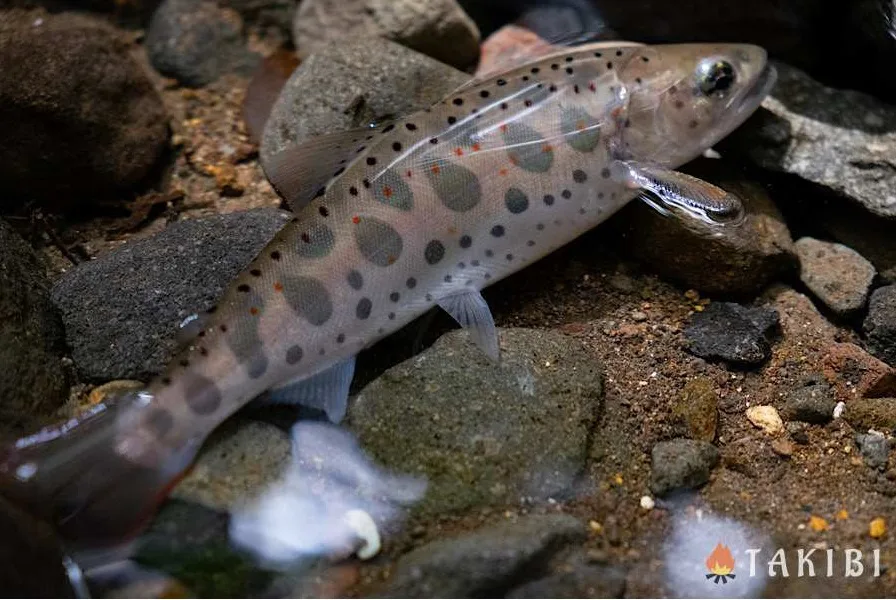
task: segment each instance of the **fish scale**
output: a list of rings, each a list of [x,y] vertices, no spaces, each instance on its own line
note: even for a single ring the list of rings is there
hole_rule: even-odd
[[[215,308],[203,317],[198,335],[142,393],[122,403],[110,418],[91,417],[81,429],[95,444],[64,444],[48,456],[76,447],[56,471],[42,468],[46,443],[22,443],[23,455],[0,462],[0,474],[27,463],[31,495],[80,494],[79,518],[64,517],[67,537],[94,536],[81,544],[103,545],[123,533],[103,523],[102,512],[111,500],[101,494],[133,472],[134,485],[157,491],[190,462],[203,438],[229,415],[267,390],[290,391],[290,398],[341,417],[356,354],[437,305],[449,311],[487,353],[497,359],[497,335],[480,290],[529,265],[602,222],[645,189],[665,200],[670,209],[722,214],[732,200],[715,187],[662,169],[656,165],[677,166],[696,156],[746,118],[770,86],[764,51],[751,46],[723,45],[644,46],[595,44],[558,53],[466,85],[427,110],[376,127],[326,136],[275,156],[272,180],[297,214],[232,283]],[[88,490],[73,482],[72,469],[105,469]],[[147,501],[128,507],[135,522],[152,504]],[[64,441],[77,436],[57,430],[40,439]],[[105,450],[103,461],[90,453]]]

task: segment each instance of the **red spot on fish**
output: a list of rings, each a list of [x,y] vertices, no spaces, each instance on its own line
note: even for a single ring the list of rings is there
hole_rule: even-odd
[[[384,186],[383,189],[383,193],[386,198],[390,198],[391,197],[393,193],[392,188],[388,186]]]
[[[478,152],[481,148],[480,144],[479,143],[475,143],[472,145],[472,149],[474,152]]]
[[[576,128],[579,132],[585,129],[586,125],[584,121],[581,120],[576,122]]]
[[[598,91],[594,82],[590,82],[588,87],[590,91],[594,92]]]
[[[352,217],[352,221],[355,225],[356,224],[360,223],[360,217],[356,215]]]
[[[514,154],[511,154],[509,158],[510,158],[510,162],[515,166],[517,166],[519,161],[518,157]]]
[[[499,170],[499,175],[504,176],[505,176],[508,174],[508,170],[505,168],[503,168]]]
[[[284,291],[283,290],[283,286],[282,283],[278,282],[275,282],[273,285],[275,291],[280,292]]]
[[[432,173],[435,174],[439,174],[440,172],[440,167],[437,165],[433,165],[431,168]]]
[[[394,255],[389,255],[387,258],[387,262],[389,265],[394,264],[397,259]]]
[[[454,152],[457,156],[461,156],[463,155],[463,151],[462,148],[456,148],[454,151]]]
[[[507,124],[501,124],[500,127],[501,132],[506,132],[508,127]]]
[[[254,316],[258,315],[259,311],[260,310],[256,307],[251,307],[249,310],[250,314]]]
[[[549,153],[553,151],[553,147],[549,144],[545,144],[542,149],[543,152],[545,153]]]
[[[412,172],[413,171],[409,170],[406,172],[406,176],[409,178],[413,177],[412,176]]]

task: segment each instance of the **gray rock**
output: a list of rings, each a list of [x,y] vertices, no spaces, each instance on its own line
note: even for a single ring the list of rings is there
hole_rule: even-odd
[[[426,495],[414,509],[418,514],[436,516],[485,505],[519,503],[522,496],[540,499],[566,494],[585,465],[589,436],[601,408],[603,389],[600,365],[575,341],[559,333],[521,329],[500,329],[502,349],[501,366],[493,365],[462,331],[449,332],[425,352],[394,367],[363,389],[349,412],[350,428],[358,434],[362,446],[385,468],[411,475],[425,475],[430,483]]]
[[[778,323],[778,314],[776,310],[766,307],[745,307],[734,303],[724,302],[713,302],[703,311],[694,314],[684,332],[686,340],[686,350],[700,357],[707,359],[718,359],[738,364],[757,365],[768,359],[771,352],[768,336]]]
[[[383,37],[450,65],[463,69],[474,65],[479,55],[480,34],[476,25],[455,0],[342,0],[335,2],[328,0],[304,0],[297,10],[293,24],[293,41],[301,53],[312,54],[331,42],[370,37]]]
[[[137,540],[134,556],[136,562],[173,576],[199,598],[224,597],[232,598],[245,597],[267,597],[262,595],[274,579],[275,574],[258,567],[253,558],[234,549],[229,540],[227,515],[196,504],[174,500],[166,503],[155,517],[150,528]]]
[[[193,87],[200,87],[212,82],[225,73],[234,72],[249,74],[260,60],[260,56],[248,49],[243,33],[242,19],[236,11],[221,7],[213,0],[165,0],[154,14],[148,27],[145,42],[149,58],[152,64],[161,74],[176,79],[182,84]]]
[[[755,294],[776,278],[795,270],[797,263],[789,230],[783,217],[762,186],[747,180],[717,160],[705,160],[689,164],[688,172],[728,190],[743,200],[747,216],[741,226],[727,229],[719,236],[706,235],[711,232],[700,228],[695,220],[663,217],[642,202],[635,202],[626,207],[615,222],[623,231],[622,241],[626,250],[652,270],[667,278],[709,294]]]
[[[892,366],[896,366],[896,284],[879,288],[872,293],[869,303],[869,310],[864,322],[863,327],[871,353]]]
[[[221,0],[220,4],[233,9],[240,13],[248,22],[255,23],[262,26],[272,26],[283,33],[286,40],[288,40],[297,6],[296,0]]]
[[[816,380],[808,381],[804,385],[791,391],[787,398],[784,416],[786,420],[791,420],[809,423],[822,424],[831,420],[833,416],[833,411],[836,404],[836,400],[829,385],[820,378]]]
[[[719,462],[720,454],[716,447],[707,442],[679,438],[655,444],[651,454],[652,467],[650,483],[650,490],[658,496],[664,496],[675,491],[700,487],[708,481],[711,471]]]
[[[867,300],[870,287],[876,274],[874,266],[854,250],[841,244],[822,241],[807,237],[803,237],[794,244],[800,263],[800,277],[803,283],[828,307],[841,316],[850,316],[863,308]]]
[[[866,465],[872,468],[883,468],[887,465],[889,450],[889,442],[884,434],[876,431],[871,431],[864,434],[857,434],[855,440],[864,458]]]
[[[0,381],[0,426],[3,430],[19,432],[34,427],[38,418],[48,416],[68,399],[68,387],[62,361],[65,345],[61,319],[49,296],[50,284],[46,277],[44,266],[28,244],[4,221],[0,220],[0,326],[0,370],[4,374]]]
[[[275,209],[260,209],[174,223],[152,238],[129,243],[67,272],[53,286],[52,297],[62,313],[72,357],[83,379],[98,381],[121,379],[146,380],[162,370],[175,347],[175,336],[178,326],[187,316],[210,308],[233,278],[249,263],[292,215]]]
[[[523,517],[514,522],[500,523],[460,537],[432,542],[401,557],[395,565],[392,578],[380,592],[378,597],[435,598],[470,597],[490,594],[507,587],[533,567],[542,563],[565,545],[584,540],[586,535],[584,525],[570,515],[555,514]]]
[[[504,598],[622,598],[626,588],[626,571],[612,566],[587,564],[581,560],[570,565],[566,565],[559,571],[540,579],[523,584],[509,591]]]
[[[165,150],[169,133],[167,112],[145,71],[129,56],[130,47],[114,29],[101,21],[72,13],[50,15],[42,11],[4,11],[0,24],[0,124],[4,141],[0,148],[0,178],[4,183],[4,199],[38,198],[59,204],[114,195],[142,184],[149,176]]]
[[[281,476],[290,460],[291,452],[291,442],[288,434],[276,426],[262,422],[239,420],[231,420],[214,432],[206,442],[188,474],[172,491],[172,498],[195,502],[216,510],[230,511],[260,493]]]
[[[302,142],[315,136],[363,126],[389,115],[398,116],[428,107],[467,81],[470,76],[397,44],[379,38],[370,38],[329,44],[319,49],[296,69],[284,87],[266,125],[260,150],[262,165],[266,164],[270,156],[292,143]]]
[[[778,63],[778,81],[771,97],[764,102],[761,110],[733,135],[729,144],[764,168],[797,176],[807,181],[823,186],[860,204],[873,213],[883,217],[896,217],[896,170],[892,165],[892,156],[896,155],[896,108],[863,93],[825,87],[798,69]]]

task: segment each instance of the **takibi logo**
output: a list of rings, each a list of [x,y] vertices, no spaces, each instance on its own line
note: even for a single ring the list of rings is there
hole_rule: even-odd
[[[735,561],[731,552],[728,547],[719,542],[715,548],[706,559],[705,563],[709,571],[706,575],[706,579],[714,579],[714,583],[719,583],[726,584],[729,578],[735,580],[735,575],[733,572],[735,565]]]

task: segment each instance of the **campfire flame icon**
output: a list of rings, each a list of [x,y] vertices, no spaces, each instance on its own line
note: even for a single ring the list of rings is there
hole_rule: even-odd
[[[706,559],[705,564],[710,572],[706,574],[706,579],[714,579],[715,584],[721,583],[726,584],[728,579],[734,579],[735,575],[733,572],[735,565],[735,561],[729,548],[720,542]]]

